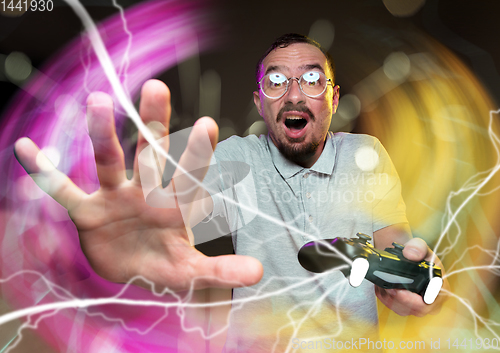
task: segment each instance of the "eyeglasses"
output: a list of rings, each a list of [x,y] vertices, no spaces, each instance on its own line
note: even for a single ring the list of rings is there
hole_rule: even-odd
[[[296,77],[287,78],[284,74],[275,72],[265,75],[258,84],[259,88],[266,97],[273,99],[281,98],[287,91],[291,80],[297,80],[301,92],[307,96],[313,98],[320,96],[326,91],[328,84],[332,84],[332,80],[326,77],[322,72],[312,71],[308,71],[298,78]]]

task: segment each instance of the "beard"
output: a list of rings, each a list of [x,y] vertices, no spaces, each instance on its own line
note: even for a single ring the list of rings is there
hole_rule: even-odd
[[[276,144],[278,149],[284,157],[293,162],[299,164],[306,161],[314,155],[320,143],[315,141],[305,144],[300,142],[304,141],[305,137],[293,139],[284,136],[284,140],[276,139]],[[287,104],[278,112],[276,120],[278,125],[283,118],[283,113],[289,111],[296,111],[308,113],[311,122],[315,121],[315,117],[311,111],[304,105],[297,105]]]
[[[286,140],[284,144],[283,141],[278,141],[278,149],[284,157],[293,162],[299,164],[306,161],[314,155],[318,148],[320,144],[319,142],[313,142],[305,144],[301,144],[296,142],[290,142]]]

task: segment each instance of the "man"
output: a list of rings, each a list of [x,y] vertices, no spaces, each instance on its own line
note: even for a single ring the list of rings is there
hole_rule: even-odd
[[[299,266],[296,255],[301,246],[312,239],[340,236],[352,237],[357,232],[372,233],[375,247],[383,249],[395,241],[406,244],[404,255],[412,261],[433,256],[423,240],[412,239],[401,198],[399,180],[385,151],[377,140],[366,135],[326,134],[339,101],[339,86],[335,85],[333,63],[317,43],[303,36],[293,34],[280,37],[259,62],[257,73],[258,91],[254,92],[254,101],[268,128],[269,137],[232,138],[219,144],[214,154],[219,167],[218,173],[210,172],[204,182],[211,197],[199,197],[205,191],[191,192],[197,183],[187,177],[168,186],[177,192],[176,208],[152,208],[145,202],[142,190],[137,156],[149,144],[139,133],[133,179],[126,179],[123,153],[115,133],[112,100],[104,93],[92,93],[88,100],[89,132],[94,148],[101,189],[88,196],[66,177],[48,165],[36,146],[28,138],[16,142],[16,156],[28,173],[42,173],[50,179],[53,186],[48,194],[67,209],[78,230],[83,251],[96,272],[110,281],[126,282],[133,276],[142,275],[157,285],[179,291],[189,289],[193,282],[196,289],[212,287],[234,288],[232,314],[226,347],[226,352],[269,352],[276,343],[279,347],[291,344],[290,338],[324,336],[346,340],[357,337],[376,337],[377,323],[375,295],[387,306],[401,315],[424,315],[437,309],[438,305],[425,305],[419,295],[402,290],[385,291],[365,281],[359,288],[351,288],[339,272],[326,276],[315,277]],[[236,255],[207,258],[191,246],[191,226],[206,217],[226,217],[232,232]],[[179,164],[188,171],[209,163],[212,152],[198,143],[207,133],[213,149],[217,140],[217,126],[213,120],[205,117],[196,122]],[[140,114],[145,123],[160,122],[168,128],[170,115],[169,90],[162,82],[152,80],[143,85]],[[235,183],[234,176],[239,171],[224,169],[224,161],[241,161],[249,166],[256,190],[255,196],[235,187],[226,189],[224,176]],[[259,212],[255,218],[245,217],[247,204],[256,205]]]

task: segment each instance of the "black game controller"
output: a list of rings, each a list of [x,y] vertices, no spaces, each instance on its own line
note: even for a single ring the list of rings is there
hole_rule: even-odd
[[[364,278],[378,286],[387,289],[406,289],[422,296],[425,304],[433,304],[443,284],[441,269],[432,263],[425,261],[417,262],[406,259],[403,255],[404,246],[393,242],[394,248],[387,248],[383,251],[376,249],[368,242],[372,237],[362,233],[357,233],[357,238],[335,238],[309,242],[302,247],[298,254],[298,259],[303,268],[312,272],[321,273],[337,267],[349,280],[351,286],[358,287]],[[346,267],[349,263],[350,259],[353,263]]]

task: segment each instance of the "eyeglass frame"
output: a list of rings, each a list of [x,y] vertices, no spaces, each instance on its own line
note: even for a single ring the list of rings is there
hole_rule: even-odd
[[[289,85],[291,80],[297,80],[298,85],[301,92],[306,96],[311,98],[315,98],[320,96],[324,94],[329,84],[333,87],[334,85],[332,81],[332,79],[326,77],[326,76],[327,75],[322,72],[313,70],[312,71],[308,71],[304,73],[299,77],[291,77],[286,79],[287,81],[286,87],[284,91],[280,96],[276,97],[271,97],[266,94],[263,89],[261,85],[262,81],[268,76],[274,73],[272,72],[267,74],[263,76],[259,82],[257,82],[259,89],[267,98],[272,99],[278,99],[282,97],[287,93]],[[324,90],[320,93],[316,95],[312,96],[304,92],[300,83],[300,79],[306,74],[310,72],[316,72],[325,76],[326,82],[326,84]],[[285,76],[286,77],[283,73],[279,73]]]

